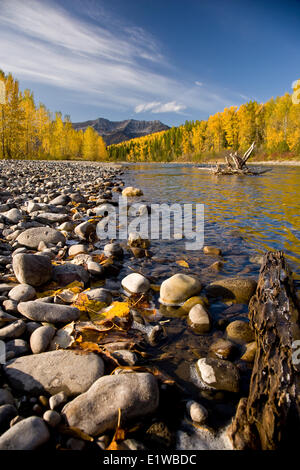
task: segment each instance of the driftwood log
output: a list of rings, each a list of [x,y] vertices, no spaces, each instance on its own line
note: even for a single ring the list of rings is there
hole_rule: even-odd
[[[218,175],[231,175],[235,174],[248,175],[255,175],[264,173],[270,170],[266,169],[256,172],[258,171],[253,171],[248,168],[246,164],[247,161],[250,157],[255,147],[255,143],[254,141],[242,157],[237,154],[237,152],[231,153],[227,156],[225,156],[225,164],[218,164],[212,169],[212,173]]]
[[[299,333],[299,301],[296,295],[291,274],[282,252],[270,252],[265,255],[260,274],[257,289],[249,304],[249,313],[250,323],[255,332],[257,348],[250,384],[249,396],[240,400],[235,416],[229,430],[229,435],[235,449],[273,450],[282,448],[289,449],[295,448],[299,439],[300,426],[299,393],[297,389],[297,380],[299,380],[299,367],[295,363],[292,346]]]

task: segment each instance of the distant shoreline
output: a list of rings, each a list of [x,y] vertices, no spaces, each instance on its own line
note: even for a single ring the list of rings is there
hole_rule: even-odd
[[[166,162],[162,161],[142,162],[141,161],[133,162],[122,161],[118,164],[124,165],[147,164],[175,164],[182,165],[207,166],[215,166],[215,162],[197,162],[185,161],[187,162],[179,161],[174,161]],[[300,166],[300,161],[277,161],[257,161],[247,162],[247,165],[251,165],[258,166],[256,165],[273,166]],[[224,163],[224,161],[217,161],[218,165]]]

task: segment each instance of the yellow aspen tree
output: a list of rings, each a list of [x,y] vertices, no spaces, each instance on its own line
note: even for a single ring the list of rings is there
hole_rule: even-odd
[[[237,106],[233,106],[229,108],[225,108],[222,114],[223,125],[225,133],[226,142],[228,148],[236,150],[238,149],[238,136],[239,132],[237,112]]]
[[[289,118],[290,108],[293,106],[291,96],[287,93],[282,97],[277,97],[274,102],[272,108],[272,113],[268,112],[268,117],[266,125],[266,146],[269,151],[285,151],[289,150],[287,141],[289,129]]]
[[[97,139],[97,160],[103,161],[107,160],[107,154],[105,142],[101,136],[98,136]]]
[[[34,158],[38,146],[37,143],[37,133],[36,112],[33,94],[30,90],[26,89],[23,94],[21,92],[21,106],[24,114],[23,133],[23,137],[21,146],[23,154],[26,159]]]
[[[300,100],[299,103],[295,103],[290,107],[289,114],[289,124],[287,134],[287,141],[289,148],[289,150],[295,153],[300,153]],[[300,81],[299,83],[299,90],[300,88]]]
[[[38,143],[38,158],[42,158],[50,155],[50,141],[51,121],[50,114],[44,105],[40,103],[36,111],[36,127]]]
[[[190,135],[188,131],[185,126],[182,126],[182,142],[181,147],[182,145],[182,151],[183,155],[189,155],[191,152],[191,142]]]
[[[85,131],[83,137],[82,155],[85,160],[96,160],[97,158],[97,145],[98,135],[92,127],[88,127]]]
[[[24,114],[21,105],[18,80],[14,80],[12,75],[5,76],[3,72],[0,73],[1,78],[5,83],[5,91],[6,97],[5,104],[1,104],[1,152],[2,158],[22,158],[22,149],[21,144],[24,120]]]
[[[221,113],[217,113],[209,118],[207,122],[206,135],[207,142],[206,143],[206,149],[209,151],[220,152],[224,145],[224,131],[223,126],[222,117]]]

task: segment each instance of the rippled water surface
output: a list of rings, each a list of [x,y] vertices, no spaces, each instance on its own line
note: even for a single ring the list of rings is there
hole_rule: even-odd
[[[199,169],[194,166],[173,164],[137,164],[129,166],[131,171],[127,178],[137,186],[142,188],[144,193],[144,200],[148,202],[187,203],[203,203],[205,207],[205,244],[216,244],[228,254],[232,249],[232,255],[245,254],[249,255],[263,253],[267,250],[279,249],[284,250],[294,270],[300,277],[300,167],[270,167],[271,171],[260,176],[214,176],[204,169]],[[171,249],[182,253],[183,243],[174,242]]]
[[[236,276],[248,276],[258,279],[261,256],[266,250],[283,250],[288,258],[298,285],[300,281],[300,167],[271,167],[271,171],[259,176],[214,176],[207,171],[190,165],[166,164],[131,164],[123,176],[125,184],[142,188],[144,195],[136,200],[148,203],[202,203],[205,207],[205,244],[221,248],[223,254],[221,258],[204,255],[202,250],[189,251],[185,249],[184,240],[151,240],[151,248],[154,258],[138,259],[131,258],[124,267],[121,277],[131,272],[130,267],[151,277],[158,286],[165,279],[179,272],[198,276],[204,287],[211,282],[221,277]],[[153,354],[158,365],[174,377],[184,388],[197,397],[200,390],[194,386],[195,370],[193,366],[198,358],[207,356],[210,346],[215,340],[226,336],[223,328],[218,325],[221,320],[226,322],[238,319],[247,319],[248,309],[246,305],[233,306],[211,299],[209,309],[213,325],[211,332],[206,335],[197,335],[187,324],[186,318],[176,314],[176,312],[161,310],[169,323],[165,324],[167,338]],[[251,371],[251,365],[242,365],[246,388],[242,392],[246,397]],[[218,259],[224,263],[220,273],[207,268]],[[217,401],[210,401],[209,407],[219,406]],[[224,413],[232,413],[229,402]],[[188,267],[177,263],[181,260],[186,260]],[[158,295],[155,299],[156,307],[159,308]],[[240,354],[235,358],[238,364]]]

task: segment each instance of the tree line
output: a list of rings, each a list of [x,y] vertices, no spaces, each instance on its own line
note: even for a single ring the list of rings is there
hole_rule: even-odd
[[[33,93],[27,89],[22,93],[19,89],[19,82],[10,74],[6,75],[0,69],[0,79],[5,85],[5,100],[0,106],[0,159],[74,159],[97,160],[108,160],[105,142],[91,126],[85,130],[76,131],[73,127],[69,116],[62,117],[61,112],[56,112],[54,117],[43,104],[35,105]]]
[[[84,131],[74,129],[69,116],[62,117],[61,112],[56,112],[54,116],[43,104],[36,105],[33,94],[30,90],[20,91],[18,81],[10,74],[6,75],[0,69],[0,84],[4,82],[6,99],[0,106],[0,158],[31,159],[72,159],[124,161],[163,161],[198,160],[215,157],[228,150],[244,152],[252,142],[256,141],[256,153],[263,155],[283,155],[288,159],[300,154],[300,100],[293,100],[293,95],[286,93],[283,97],[272,98],[265,105],[253,100],[239,107],[233,106],[211,116],[206,120],[186,121],[184,125],[117,144],[112,145],[107,148],[104,141],[91,126]],[[295,84],[294,94],[300,95],[300,79]]]
[[[292,95],[286,93],[284,96],[270,99],[267,103],[261,104],[256,101],[251,101],[238,107],[234,106],[225,109],[211,116],[207,120],[187,121],[184,125],[143,137],[137,138],[107,147],[110,160],[129,161],[153,161],[198,160],[215,157],[228,150],[244,152],[254,140],[256,144],[256,153],[267,156],[272,156],[276,155],[291,158],[300,154],[300,104],[293,104]],[[300,88],[300,79],[296,83],[297,90]]]

